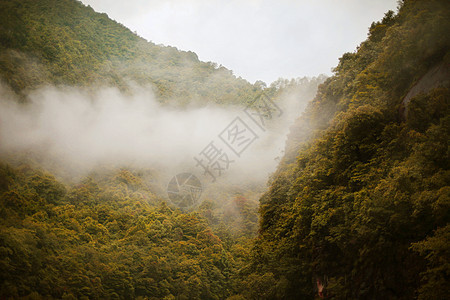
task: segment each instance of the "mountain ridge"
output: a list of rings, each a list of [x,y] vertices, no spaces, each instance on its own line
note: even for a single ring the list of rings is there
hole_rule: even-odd
[[[248,298],[256,298],[258,291],[264,291],[264,299],[330,298],[337,299],[445,299],[448,294],[449,251],[450,239],[448,232],[450,217],[450,179],[449,175],[450,105],[449,80],[447,71],[450,61],[450,38],[445,32],[450,32],[450,3],[446,1],[408,1],[402,1],[398,13],[388,12],[382,21],[373,23],[369,30],[368,39],[361,44],[355,52],[344,54],[334,72],[320,87],[316,96],[293,127],[288,139],[286,154],[273,177],[268,191],[260,200],[260,228],[249,267],[241,275],[244,283],[242,293]],[[406,98],[410,97],[406,119],[399,114]],[[442,66],[441,71],[436,73],[435,65]],[[431,82],[421,82],[431,78]]]
[[[207,102],[236,104],[252,100],[260,89],[243,79],[235,77],[230,70],[211,62],[201,62],[195,53],[190,51],[181,51],[174,47],[156,45],[143,39],[121,24],[111,19],[104,13],[97,13],[91,8],[75,0],[52,0],[28,1],[5,0],[0,4],[1,10],[0,17],[5,20],[0,28],[0,76],[17,93],[26,94],[26,89],[33,89],[46,84],[84,85],[94,87],[98,85],[113,85],[125,90],[129,88],[127,81],[132,81],[142,85],[152,85],[158,98],[162,101],[172,101],[180,103]]]

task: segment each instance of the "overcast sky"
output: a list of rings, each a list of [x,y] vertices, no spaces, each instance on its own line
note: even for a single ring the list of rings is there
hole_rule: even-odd
[[[100,0],[82,0],[83,3],[88,4],[97,11],[107,13],[109,17],[123,24],[143,37],[157,44],[171,45],[183,50],[195,51],[201,60],[217,62],[232,70],[234,74],[250,81],[262,80],[269,84],[280,77],[287,78],[318,75],[322,73],[331,75],[331,68],[336,66],[339,57],[346,52],[353,51],[367,36],[368,28],[372,22],[380,20],[388,9],[396,11],[397,0],[215,0],[130,0],[122,1]]]

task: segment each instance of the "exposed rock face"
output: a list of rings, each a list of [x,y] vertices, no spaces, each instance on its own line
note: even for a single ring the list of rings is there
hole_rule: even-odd
[[[419,94],[423,93],[427,93],[433,89],[440,86],[450,86],[450,63],[442,62],[431,69],[413,86],[405,97],[402,101],[400,112],[400,116],[403,120],[407,120],[408,110],[408,105],[411,99]]]

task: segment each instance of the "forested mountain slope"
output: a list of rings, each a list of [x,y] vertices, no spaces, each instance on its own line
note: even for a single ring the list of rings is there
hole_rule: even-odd
[[[408,0],[401,3],[398,14],[388,12],[383,20],[372,24],[368,37],[355,52],[343,55],[331,78],[321,85],[315,98],[292,128],[286,147],[286,153],[260,202],[259,233],[253,244],[258,227],[257,202],[238,190],[234,193],[217,192],[228,201],[205,200],[195,211],[182,211],[170,205],[166,198],[157,195],[152,185],[159,170],[119,168],[97,169],[78,182],[65,182],[38,164],[26,153],[9,153],[0,160],[0,298],[47,299],[310,299],[321,297],[336,299],[447,299],[449,294],[450,252],[450,189],[449,154],[450,118],[449,114],[450,2],[445,0]],[[66,85],[96,90],[99,86],[119,87],[124,93],[131,92],[133,84],[152,86],[160,102],[177,104],[245,104],[263,92],[275,100],[283,93],[317,85],[322,79],[279,80],[267,87],[261,82],[251,84],[222,67],[199,61],[195,54],[147,42],[116,22],[75,0],[5,0],[0,2],[0,79],[26,102],[28,92],[47,85]]]
[[[235,104],[251,100],[256,96],[257,88],[243,79],[235,77],[231,71],[214,63],[200,61],[195,53],[180,51],[173,47],[157,45],[138,36],[122,25],[108,18],[107,14],[101,14],[75,0],[6,0],[0,2],[0,77],[18,93],[24,93],[28,90],[47,84],[85,85],[95,88],[101,85],[117,86],[126,91],[131,81],[141,85],[151,85],[162,102],[189,103],[210,103]]]
[[[18,169],[0,165],[0,299],[176,299],[219,299],[223,299],[233,294],[237,282],[234,275],[247,254],[246,240],[254,235],[257,224],[256,202],[238,196],[224,208],[219,210],[213,203],[207,201],[195,212],[184,212],[169,207],[151,192],[145,181],[145,173],[119,170],[106,174],[89,176],[77,185],[65,185],[44,171],[22,164]]]
[[[191,210],[180,210],[170,202],[160,181],[161,173],[169,171],[145,164],[134,168],[121,162],[96,165],[79,179],[69,162],[49,151],[53,143],[65,143],[51,130],[58,126],[80,130],[76,135],[84,135],[95,127],[95,113],[99,106],[87,105],[78,116],[73,106],[65,113],[60,105],[44,117],[40,105],[47,99],[32,96],[47,90],[57,90],[57,99],[72,92],[78,96],[68,97],[73,105],[94,101],[105,103],[118,101],[118,97],[94,97],[99,90],[120,88],[123,102],[132,102],[138,86],[152,87],[160,103],[178,106],[175,110],[181,114],[190,111],[179,108],[184,104],[191,106],[221,104],[223,112],[235,103],[242,107],[263,92],[274,99],[288,93],[295,101],[305,101],[323,80],[323,75],[317,78],[279,79],[268,87],[262,82],[251,84],[216,64],[199,61],[195,53],[179,51],[175,48],[155,45],[133,34],[130,30],[74,0],[50,0],[26,1],[6,0],[0,2],[0,103],[5,110],[0,115],[0,299],[225,299],[238,293],[241,279],[236,276],[247,260],[251,242],[258,230],[257,199],[264,185],[247,187],[244,181],[234,190],[224,184],[204,195],[202,204]],[[36,140],[36,123],[27,123],[22,127],[13,122],[28,118],[19,112],[33,111],[38,120],[61,120],[57,126],[44,126],[45,136],[42,145],[34,146],[21,139],[23,131],[32,132],[26,139]],[[101,133],[115,137],[119,114],[108,115]],[[68,147],[80,164],[84,164],[82,151],[99,150],[92,141],[76,149]],[[124,126],[119,128],[132,138],[131,148],[143,135]],[[18,148],[4,147],[11,139],[28,146]],[[151,156],[158,144],[149,145],[147,153]],[[95,137],[107,145],[102,134]],[[153,97],[149,96],[142,101],[152,102]],[[145,135],[154,134],[145,128]]]
[[[272,181],[270,189],[261,200],[260,232],[252,254],[252,264],[241,273],[244,283],[242,294],[255,300],[260,292],[260,299],[311,299],[319,296],[338,299],[445,299],[449,296],[450,252],[450,155],[449,149],[450,131],[450,96],[448,74],[450,63],[450,2],[443,0],[418,1],[410,0],[402,3],[398,14],[388,12],[382,21],[372,24],[368,37],[355,52],[344,54],[335,70],[335,74],[320,87],[317,95],[291,132],[285,157]],[[407,101],[403,101],[413,88],[418,91]],[[439,76],[430,75],[430,70],[441,69]]]

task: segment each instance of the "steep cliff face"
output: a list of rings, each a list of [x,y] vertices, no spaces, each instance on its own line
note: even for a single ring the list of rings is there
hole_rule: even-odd
[[[335,75],[322,84],[315,98],[293,127],[287,144],[286,155],[273,178],[269,191],[262,197],[260,211],[261,216],[260,231],[253,253],[252,265],[246,271],[246,287],[266,285],[267,298],[310,299],[318,295],[319,286],[323,295],[341,299],[414,299],[439,299],[448,296],[448,284],[445,284],[449,268],[448,254],[450,242],[448,232],[450,216],[450,156],[448,144],[450,137],[450,101],[448,64],[450,56],[450,1],[416,1],[410,0],[402,3],[398,13],[388,12],[382,21],[375,23],[370,27],[368,39],[359,46],[356,52],[344,54],[334,71]],[[406,113],[398,114],[402,107],[408,108]]]
[[[401,118],[406,121],[408,113],[408,106],[412,98],[413,98],[420,94],[427,94],[432,90],[438,87],[449,87],[450,83],[450,62],[442,62],[437,65],[429,70],[409,91],[402,101],[401,110]]]

